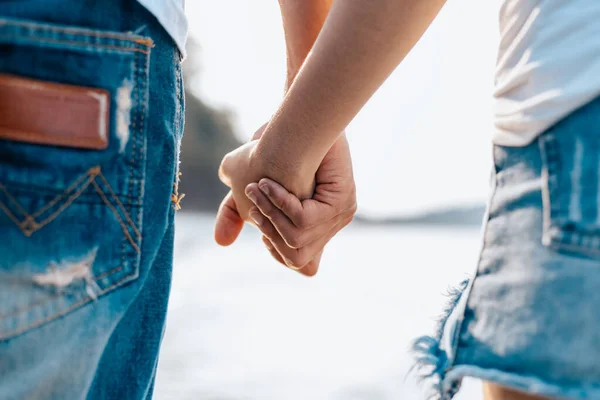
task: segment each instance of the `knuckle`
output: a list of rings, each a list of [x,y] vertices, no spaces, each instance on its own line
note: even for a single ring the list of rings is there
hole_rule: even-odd
[[[274,239],[276,231],[270,222],[264,222],[263,220],[263,223],[257,224],[258,229],[260,230],[263,235],[270,239]]]
[[[220,165],[218,172],[218,176],[221,182],[227,186],[230,186],[230,181],[224,169],[223,164]]]
[[[280,208],[283,210],[293,210],[293,203],[292,198],[288,196],[289,197],[286,197],[274,199],[275,201],[279,201],[280,205]]]
[[[273,239],[274,238],[273,231],[267,227],[263,226],[258,226],[259,229],[261,233],[269,239]],[[262,224],[265,225],[267,224]]]
[[[291,248],[298,249],[302,247],[304,243],[303,237],[301,234],[295,233],[293,234],[288,236],[284,238],[286,242]]]
[[[220,166],[220,170],[223,174],[227,175],[229,171],[231,162],[231,156],[230,154],[226,154],[222,159]]]
[[[308,226],[308,218],[305,213],[299,212],[294,214],[294,218],[295,224],[298,228],[302,229],[306,229]]]
[[[276,209],[271,202],[267,200],[263,201],[262,197],[258,197],[258,205],[261,212],[265,214],[265,216],[269,218],[269,219],[273,219],[276,213]]]
[[[302,268],[306,266],[310,261],[310,259],[307,254],[306,252],[300,251],[298,255],[298,257],[296,261],[300,268]]]

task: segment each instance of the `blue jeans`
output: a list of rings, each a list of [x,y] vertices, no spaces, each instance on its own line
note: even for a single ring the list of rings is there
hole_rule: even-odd
[[[441,321],[437,336],[420,338],[415,345],[424,372],[434,380],[434,398],[448,400],[457,392],[463,377],[473,377],[529,393],[554,398],[577,400],[600,398],[600,289],[600,97],[571,114],[542,134],[530,145],[523,147],[509,147],[495,146],[493,188],[484,225],[482,249],[475,277],[454,292],[445,317]]]
[[[26,0],[0,3],[0,75],[31,79],[43,83],[58,83],[107,91],[107,119],[100,128],[105,129],[108,144],[105,149],[80,148],[76,137],[72,145],[50,145],[23,140],[0,139],[0,399],[151,399],[171,281],[175,207],[171,200],[176,187],[179,144],[183,130],[183,88],[179,51],[152,15],[132,0]],[[68,117],[77,122],[78,104],[72,104]]]

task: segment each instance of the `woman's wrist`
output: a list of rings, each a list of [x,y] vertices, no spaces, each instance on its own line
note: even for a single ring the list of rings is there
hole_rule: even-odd
[[[265,177],[274,180],[299,197],[306,198],[312,196],[312,191],[314,184],[314,177],[322,159],[314,159],[311,153],[303,150],[302,146],[295,146],[292,140],[286,140],[284,132],[277,135],[275,134],[262,137],[253,152],[251,158],[251,165],[258,170],[264,171]]]

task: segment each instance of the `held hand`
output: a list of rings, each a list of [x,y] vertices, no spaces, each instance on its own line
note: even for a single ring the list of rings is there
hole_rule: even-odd
[[[250,216],[264,235],[263,240],[275,258],[289,267],[298,270],[307,275],[314,275],[317,271],[323,248],[336,233],[351,222],[356,210],[356,193],[348,142],[343,134],[332,147],[316,173],[316,186],[313,197],[302,201],[279,184],[270,179],[261,179],[258,184],[252,183],[246,187],[246,194],[256,206],[250,210]]]
[[[229,246],[236,240],[244,226],[244,221],[238,213],[236,204],[231,190],[223,200],[217,214],[215,230],[215,239],[218,244],[222,246]],[[318,254],[312,261],[298,272],[307,276],[313,276],[318,270],[321,254]],[[273,257],[282,264],[286,266],[286,262],[273,246],[270,240],[263,236],[263,242]],[[270,227],[263,225],[263,228],[271,232],[276,232],[275,228],[271,225]],[[269,225],[272,223],[267,220],[264,224]],[[291,247],[289,250],[293,250]]]
[[[237,207],[231,191],[229,191],[222,202],[218,210],[215,225],[214,238],[218,245],[225,246],[229,246],[235,241],[243,229],[244,221],[240,216],[237,210]]]

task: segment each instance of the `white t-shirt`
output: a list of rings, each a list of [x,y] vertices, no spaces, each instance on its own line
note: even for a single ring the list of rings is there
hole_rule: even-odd
[[[523,146],[528,144],[549,127],[579,107],[600,96],[600,0],[503,0],[500,12],[500,44],[496,71],[494,119],[496,130],[493,140],[496,144],[508,146]]]

